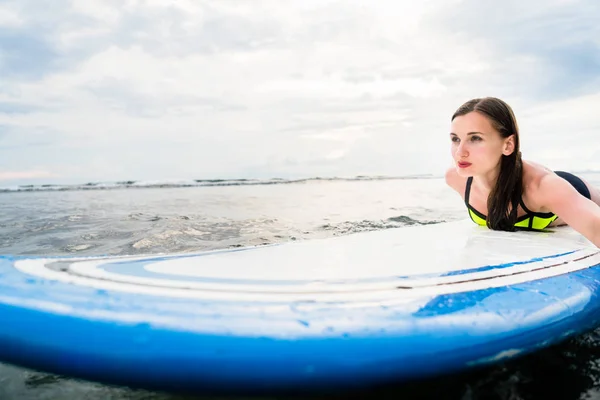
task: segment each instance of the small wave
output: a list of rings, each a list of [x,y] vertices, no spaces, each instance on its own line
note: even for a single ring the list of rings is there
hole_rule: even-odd
[[[68,245],[63,249],[66,251],[70,253],[78,252],[90,249],[94,246],[91,244],[70,244],[72,245]]]
[[[55,184],[31,185],[24,185],[8,187],[0,187],[0,193],[15,192],[71,191],[100,190],[160,188],[176,188],[199,187],[230,186],[269,185],[292,184],[298,184],[323,181],[367,181],[388,180],[411,179],[430,179],[439,177],[432,175],[407,175],[405,176],[358,176],[346,178],[342,177],[317,177],[297,179],[269,178],[271,179],[201,179],[169,181],[144,181],[128,180],[112,182],[89,182],[82,184],[65,185]]]
[[[408,216],[400,215],[402,216],[392,217],[385,220],[373,221],[366,220],[360,221],[347,221],[336,225],[328,224],[320,226],[320,230],[332,232],[334,236],[368,231],[372,231],[395,228],[406,226],[436,224],[445,221],[431,220],[417,220]]]
[[[36,371],[26,371],[26,378],[24,382],[26,386],[36,388],[48,385],[60,384],[63,379],[61,376],[53,374],[40,373]]]
[[[162,219],[160,216],[156,215],[152,215],[141,213],[132,213],[127,216],[127,219],[131,220],[142,221],[150,222],[154,222],[158,221]]]

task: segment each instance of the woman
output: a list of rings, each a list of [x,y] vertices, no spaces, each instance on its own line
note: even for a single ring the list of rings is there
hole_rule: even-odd
[[[541,230],[547,227],[567,224],[587,238],[596,246],[600,248],[600,191],[575,175],[560,171],[554,172],[541,165],[521,159],[518,128],[515,116],[510,106],[500,99],[489,97],[467,101],[452,116],[450,139],[454,165],[446,173],[446,183],[463,197],[470,216],[474,222],[496,230],[512,231],[516,229],[526,229]]]

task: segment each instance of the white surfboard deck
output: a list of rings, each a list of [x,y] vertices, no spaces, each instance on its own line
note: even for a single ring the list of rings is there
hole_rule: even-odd
[[[414,288],[409,294],[432,295],[501,286],[562,274],[600,263],[599,249],[570,227],[558,227],[546,232],[500,232],[477,226],[467,220],[455,222],[358,233],[345,236],[247,248],[174,255],[151,255],[132,257],[85,258],[72,260],[67,271],[46,268],[48,263],[57,260],[40,258],[17,261],[14,267],[23,272],[35,276],[102,289],[159,295],[209,299],[248,300],[341,300],[378,298],[384,290],[395,290],[398,286]],[[103,264],[140,261],[139,267],[131,274],[104,269]]]

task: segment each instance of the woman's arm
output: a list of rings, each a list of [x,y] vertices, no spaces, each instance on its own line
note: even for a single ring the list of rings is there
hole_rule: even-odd
[[[541,179],[535,194],[536,199],[547,208],[560,217],[564,222],[577,231],[589,240],[596,246],[600,248],[600,208],[597,204],[583,196],[567,181],[556,175],[552,174],[548,174]]]

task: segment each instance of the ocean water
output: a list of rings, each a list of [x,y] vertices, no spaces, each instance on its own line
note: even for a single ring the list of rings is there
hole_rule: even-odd
[[[441,177],[360,177],[349,179],[266,180],[260,181],[242,180],[162,182],[133,182],[93,183],[71,186],[52,185],[4,188],[0,190],[0,254],[27,255],[117,255],[191,251],[285,242],[351,234],[367,230],[378,230],[457,220],[467,217],[461,198],[446,187]],[[328,398],[504,399],[600,399],[600,329],[535,354],[485,369],[413,383],[371,389],[365,393],[342,394]],[[172,400],[189,398],[173,394],[149,392],[82,381],[0,363],[0,400],[59,399],[151,399]],[[583,177],[600,187],[600,173],[583,173]]]

